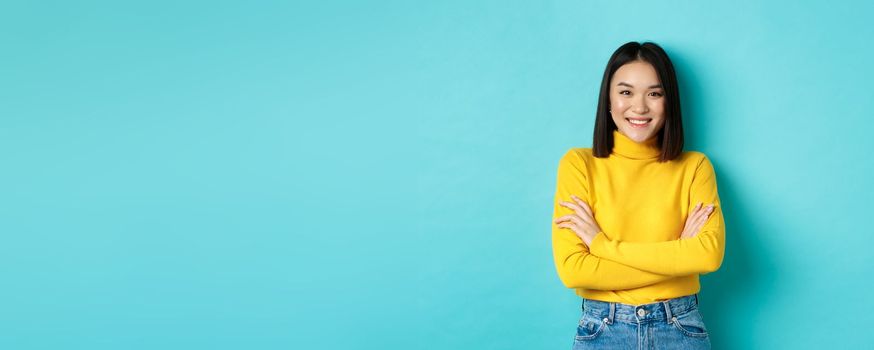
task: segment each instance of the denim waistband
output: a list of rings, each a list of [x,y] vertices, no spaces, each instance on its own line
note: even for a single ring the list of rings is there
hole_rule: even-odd
[[[634,305],[612,302],[608,302],[589,299],[583,299],[583,303],[582,308],[584,312],[603,320],[608,323],[618,320],[628,322],[643,322],[657,320],[671,322],[672,317],[686,313],[698,307],[698,299],[697,294],[694,294],[653,303],[638,305]]]

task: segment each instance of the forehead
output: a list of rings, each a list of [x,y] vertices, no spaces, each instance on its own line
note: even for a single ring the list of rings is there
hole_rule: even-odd
[[[636,88],[645,88],[651,85],[659,84],[660,82],[658,75],[654,67],[648,62],[638,60],[627,63],[618,68],[611,80],[611,86],[615,86],[620,82],[624,82],[632,85]]]

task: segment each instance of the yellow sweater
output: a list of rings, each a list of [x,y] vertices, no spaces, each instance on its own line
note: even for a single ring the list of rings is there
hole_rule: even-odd
[[[675,160],[663,163],[657,161],[660,151],[653,138],[642,145],[614,130],[614,149],[608,158],[594,158],[591,148],[572,148],[559,161],[553,219],[573,213],[571,209],[558,205],[562,201],[572,201],[570,195],[576,195],[592,207],[596,221],[602,230],[587,247],[572,230],[551,225],[554,261],[560,279],[566,287],[575,289],[577,295],[591,299],[638,305],[696,293],[700,291],[699,275],[716,271],[722,263],[725,243],[725,229],[714,169],[710,161],[703,153],[692,151],[685,152]],[[716,205],[706,223],[694,238],[680,239],[688,213],[699,203]]]

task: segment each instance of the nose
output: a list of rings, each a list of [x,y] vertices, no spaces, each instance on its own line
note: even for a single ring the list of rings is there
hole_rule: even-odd
[[[632,112],[636,113],[637,114],[644,114],[648,112],[648,108],[646,105],[645,100],[641,99],[637,99],[639,100],[635,101],[632,107]]]

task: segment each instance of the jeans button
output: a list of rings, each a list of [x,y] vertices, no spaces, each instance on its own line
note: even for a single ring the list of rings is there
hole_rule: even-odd
[[[645,316],[646,313],[644,309],[638,309],[637,314],[640,318],[641,317]]]

